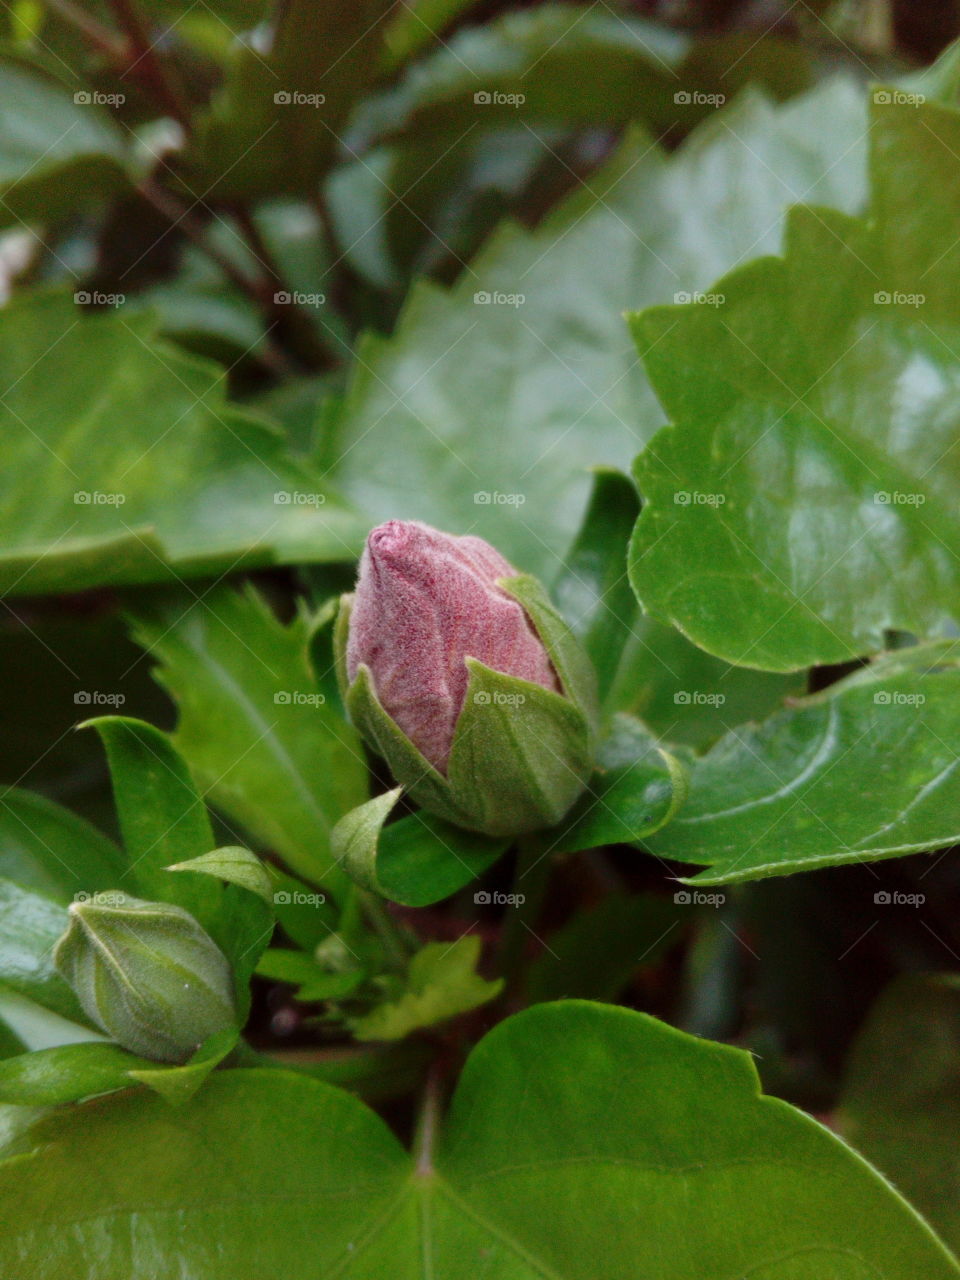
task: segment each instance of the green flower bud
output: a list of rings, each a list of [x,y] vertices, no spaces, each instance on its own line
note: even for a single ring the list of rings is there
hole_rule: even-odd
[[[343,597],[336,635],[338,675],[349,716],[372,748],[385,758],[398,781],[425,808],[465,828],[494,836],[512,836],[558,823],[582,792],[592,769],[597,715],[594,673],[588,659],[536,579],[519,574],[489,545],[476,537],[454,537],[415,522],[392,521],[372,531],[362,560],[356,594]]]
[[[179,906],[140,900],[116,891],[71,904],[69,926],[55,947],[54,963],[76,994],[85,1013],[120,1045],[138,1055],[162,1062],[184,1063],[208,1037],[237,1023],[231,970],[222,952],[194,918]]]

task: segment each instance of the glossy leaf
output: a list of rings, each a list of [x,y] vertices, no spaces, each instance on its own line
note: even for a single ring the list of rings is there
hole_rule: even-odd
[[[178,597],[144,604],[135,613],[136,636],[161,663],[156,673],[181,710],[175,741],[209,794],[211,801],[285,859],[296,873],[334,887],[344,884],[330,847],[330,833],[336,821],[365,798],[367,783],[366,765],[357,734],[326,702],[308,665],[308,625],[301,616],[285,626],[274,617],[265,601],[252,590],[240,594],[224,586],[188,607]]]
[[[696,648],[678,631],[641,614],[627,574],[627,547],[639,510],[639,497],[633,483],[619,471],[598,468],[584,519],[553,588],[562,612],[587,649],[597,673],[602,706],[607,716],[621,710],[639,717],[667,741],[705,747],[729,729],[749,719],[761,718],[773,711],[787,694],[802,692],[803,677],[743,671]]]
[[[602,845],[638,841],[669,823],[684,804],[687,794],[687,772],[680,760],[664,749],[640,722],[624,714],[619,714],[600,748],[596,771],[592,776],[586,792],[567,817],[548,835],[553,851],[572,852]]]
[[[97,885],[98,889],[129,887],[145,899],[175,903],[192,914],[209,929],[218,911],[221,894],[219,887],[202,878],[172,875],[169,866],[209,851],[215,842],[206,808],[198,795],[186,765],[162,730],[129,717],[107,716],[89,722],[101,738],[108,757],[116,807],[128,868],[118,885]]]
[[[679,290],[698,289],[740,260],[777,248],[783,203],[804,197],[852,210],[862,198],[862,105],[859,92],[846,82],[835,82],[780,109],[749,96],[708,123],[668,160],[646,139],[634,135],[606,166],[532,231],[503,227],[449,292],[424,283],[415,288],[393,338],[366,338],[345,403],[337,443],[340,483],[372,519],[419,518],[455,533],[470,531],[492,541],[519,569],[552,579],[583,509],[589,485],[587,468],[599,464],[623,468],[663,421],[622,328],[622,310],[671,299]]]
[[[173,1111],[162,1099],[124,1093],[36,1123],[16,1138],[17,1156],[0,1164],[0,1192],[16,1197],[19,1212],[0,1226],[0,1264],[39,1280],[82,1280],[94,1265],[101,1280],[168,1280],[188,1269],[212,1280],[258,1271],[300,1280],[341,1271],[359,1280],[422,1277],[425,1257],[437,1276],[483,1275],[491,1280],[593,1280],[597,1275],[689,1280],[711,1274],[764,1276],[764,1280],[917,1280],[947,1280],[959,1271],[942,1246],[898,1194],[835,1136],[782,1101],[761,1097],[749,1055],[696,1039],[630,1011],[573,1002],[540,1006],[497,1026],[472,1054],[435,1142],[421,1145],[416,1166],[384,1123],[354,1097],[291,1071],[237,1070],[214,1074],[198,1098]]]
[[[53,966],[53,947],[67,927],[68,915],[64,905],[5,880],[0,880],[0,985],[75,1023],[88,1026],[88,1021],[69,987]]]
[[[954,344],[960,260],[954,229],[960,213],[960,185],[952,159],[960,144],[960,115],[937,105],[888,102],[875,94],[870,134],[872,198],[866,223],[812,208],[796,208],[789,218],[783,259],[762,259],[718,282],[706,296],[715,304],[653,310],[634,317],[633,328],[647,371],[673,425],[660,432],[636,461],[636,478],[645,503],[631,550],[632,582],[644,607],[709,651],[737,664],[779,671],[837,662],[879,650],[889,629],[936,636],[960,604],[960,574],[951,548],[960,536],[954,501],[960,467],[954,404],[960,382],[960,362]]]
[[[0,479],[0,589],[18,594],[78,590],[107,583],[153,582],[287,560],[348,560],[360,547],[365,529],[305,466],[287,455],[281,434],[266,421],[225,404],[221,370],[154,341],[147,319],[119,313],[88,315],[66,295],[39,291],[4,308],[0,316],[0,381],[8,387],[0,420],[4,441]]]
[[[56,1106],[131,1086],[130,1071],[135,1068],[149,1068],[155,1065],[111,1043],[88,1042],[35,1051],[0,1063],[0,1103],[36,1106]]]
[[[747,725],[732,731],[692,767],[688,802],[675,820],[644,843],[656,855],[707,865],[695,883],[726,883],[937,848],[960,841],[960,762],[953,747],[960,682],[960,660],[947,643],[889,653],[865,669],[788,708],[758,726]]]
[[[960,1249],[960,1178],[956,1158],[960,1134],[960,981],[955,975],[907,974],[896,980],[879,998],[854,1044],[838,1109],[839,1131],[898,1187],[932,1224],[955,1251]]]
[[[123,856],[111,840],[71,812],[42,796],[11,787],[0,796],[0,875],[56,901],[67,903],[79,893],[90,893],[118,884],[125,866]]]

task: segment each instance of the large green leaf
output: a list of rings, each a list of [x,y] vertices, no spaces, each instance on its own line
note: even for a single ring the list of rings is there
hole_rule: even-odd
[[[0,62],[0,226],[29,221],[53,221],[96,199],[109,196],[125,183],[124,133],[108,116],[114,108],[94,100],[93,90],[67,88],[50,73],[17,56],[5,54]]]
[[[871,123],[872,202],[867,223],[801,206],[789,218],[784,258],[757,261],[713,286],[714,305],[662,308],[634,317],[633,328],[649,374],[673,425],[660,431],[637,460],[636,475],[645,503],[632,548],[632,581],[644,607],[711,652],[742,665],[780,671],[839,661],[881,649],[888,628],[937,635],[947,617],[960,614],[960,574],[954,550],[960,534],[954,499],[960,474],[956,404],[960,383],[958,347],[960,252],[955,231],[960,212],[960,114],[931,103],[917,106],[890,100],[893,91],[876,92]]]
[[[252,588],[240,593],[222,586],[199,600],[153,598],[135,609],[136,636],[161,663],[156,674],[180,706],[180,718],[175,741],[214,803],[279,854],[301,875],[335,886],[343,883],[330,848],[330,833],[337,820],[367,797],[367,770],[360,742],[354,730],[327,703],[308,664],[309,627],[302,616],[283,626]]]
[[[237,1070],[211,1075],[199,1097],[174,1110],[159,1099],[126,1093],[39,1120],[13,1140],[14,1157],[0,1164],[0,1190],[18,1205],[0,1228],[0,1261],[7,1272],[39,1280],[169,1280],[187,1274],[202,1280],[271,1273],[295,1280],[340,1275],[362,1280],[477,1277],[498,1280],[701,1280],[707,1276],[753,1276],[767,1280],[943,1280],[960,1274],[941,1244],[897,1193],[834,1135],[781,1101],[760,1096],[751,1060],[738,1050],[697,1040],[637,1013],[579,1002],[542,1005],[499,1025],[471,1055],[446,1119],[427,1126],[414,1163],[382,1121],[348,1094],[305,1077],[273,1070]]]
[[[310,471],[287,455],[281,435],[269,423],[225,404],[223,374],[212,365],[155,342],[146,319],[115,314],[91,316],[60,293],[38,293],[0,311],[0,381],[6,387],[0,419],[3,441],[0,472],[0,591],[34,593],[79,589],[106,583],[149,582],[283,560],[348,560],[361,545],[363,527]]]
[[[892,983],[875,1004],[853,1048],[838,1112],[840,1132],[865,1155],[928,1217],[954,1251],[960,1249],[960,1170],[956,1159],[960,1135],[960,980],[954,975],[908,974]]]
[[[640,717],[666,740],[706,746],[736,724],[771,713],[786,694],[800,692],[802,677],[747,671],[724,663],[692,645],[679,631],[641,614],[627,574],[627,545],[641,505],[635,486],[624,474],[598,467],[583,522],[553,588],[561,610],[587,650],[597,673],[600,698],[606,715],[622,710]]]
[[[11,787],[0,796],[0,875],[20,885],[66,904],[78,893],[92,893],[119,883],[125,866],[121,853],[107,837],[69,811],[39,795]]]
[[[862,671],[778,713],[759,726],[746,725],[732,731],[693,766],[688,802],[675,820],[644,842],[657,855],[707,865],[710,869],[696,877],[696,883],[724,883],[933,849],[960,841],[960,759],[956,751],[956,711],[960,690],[960,655],[949,642],[888,654]]]
[[[840,80],[779,109],[751,95],[710,121],[670,159],[644,138],[634,135],[608,164],[532,233],[511,225],[501,230],[449,292],[425,283],[415,289],[392,339],[366,338],[343,410],[338,448],[342,483],[353,498],[375,518],[421,518],[454,532],[476,532],[497,544],[521,569],[552,577],[586,501],[588,465],[624,466],[663,420],[621,325],[621,311],[703,286],[721,270],[778,244],[781,208],[804,195],[848,209],[860,206],[863,108],[852,85]],[[474,294],[501,299],[474,305]]]
[[[89,1024],[71,989],[55,969],[52,958],[54,946],[69,923],[65,905],[5,880],[0,880],[0,985],[73,1022],[83,1025]]]

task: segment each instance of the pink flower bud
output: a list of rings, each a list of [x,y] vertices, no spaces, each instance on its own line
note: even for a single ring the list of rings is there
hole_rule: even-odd
[[[455,728],[464,701],[469,673],[464,661],[468,656],[503,674],[518,677],[559,693],[562,689],[544,647],[519,603],[496,585],[497,579],[514,577],[518,572],[490,545],[478,537],[447,535],[419,522],[390,521],[371,531],[361,562],[346,648],[347,675],[352,682],[361,663],[369,666],[379,703],[430,763],[445,774]]]

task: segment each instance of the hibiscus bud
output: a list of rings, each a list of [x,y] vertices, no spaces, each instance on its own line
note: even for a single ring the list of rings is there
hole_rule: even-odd
[[[349,715],[373,748],[385,757],[397,778],[423,806],[465,827],[494,835],[511,835],[557,823],[584,789],[592,764],[595,699],[593,674],[585,655],[535,579],[521,575],[491,546],[477,537],[454,537],[417,522],[391,521],[371,531],[361,563],[356,595],[344,597],[337,634],[338,667]]]
[[[70,904],[70,922],[54,951],[55,966],[74,990],[85,1013],[121,1046],[141,1056],[163,1062],[185,1062],[208,1037],[237,1023],[232,977],[227,959],[191,914],[173,904],[148,902],[117,892]]]

